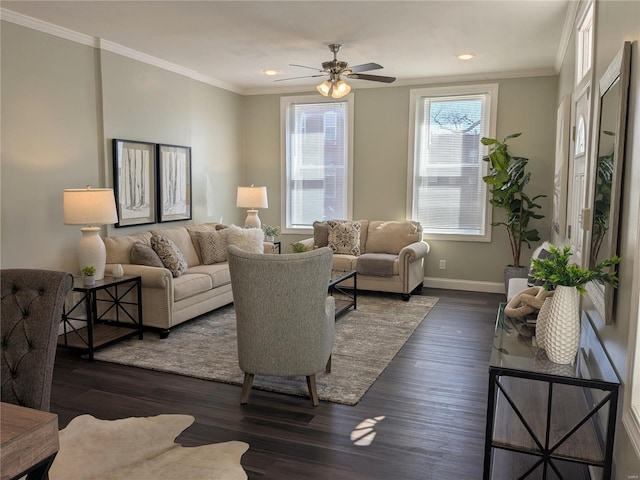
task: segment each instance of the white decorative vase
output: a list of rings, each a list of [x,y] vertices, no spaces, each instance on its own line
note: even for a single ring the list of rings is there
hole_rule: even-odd
[[[119,278],[123,276],[124,276],[124,270],[122,265],[120,264],[115,264],[113,268],[112,273],[115,278]]]
[[[541,307],[537,316],[535,332],[536,341],[538,348],[543,349],[545,348],[545,341],[547,329],[548,320],[549,312],[553,298],[553,296],[548,296],[544,301],[542,307]]]
[[[556,287],[550,307],[547,321],[546,330],[543,341],[547,355],[552,362],[562,364],[566,364],[571,363],[574,359],[578,349],[580,337],[579,293],[575,287],[569,287],[560,285]]]

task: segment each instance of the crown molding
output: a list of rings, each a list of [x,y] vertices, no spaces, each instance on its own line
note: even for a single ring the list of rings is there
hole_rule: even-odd
[[[245,94],[244,89],[202,74],[196,71],[143,53],[106,40],[90,36],[24,15],[0,7],[0,20],[6,21],[77,43],[113,53],[178,74],[182,75],[197,81],[239,94]]]

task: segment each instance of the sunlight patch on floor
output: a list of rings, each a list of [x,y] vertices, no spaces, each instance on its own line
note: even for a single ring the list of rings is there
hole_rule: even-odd
[[[377,434],[375,427],[378,423],[386,417],[384,416],[378,416],[376,417],[366,419],[356,426],[356,427],[351,433],[350,438],[354,445],[359,446],[369,446],[374,440]]]

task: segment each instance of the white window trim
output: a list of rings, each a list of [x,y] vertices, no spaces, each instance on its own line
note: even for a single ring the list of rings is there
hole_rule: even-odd
[[[288,106],[294,103],[298,104],[303,103],[313,104],[318,103],[332,103],[347,102],[348,153],[347,166],[347,218],[344,220],[351,220],[353,216],[353,169],[354,157],[353,153],[354,149],[354,94],[351,93],[338,100],[317,95],[295,96],[280,97],[280,110],[281,130],[280,135],[281,167],[281,215],[282,233],[287,234],[293,234],[308,235],[313,234],[313,228],[286,228],[286,214],[287,216],[286,208],[288,195],[286,171],[287,167],[288,119]]]
[[[498,98],[498,83],[486,84],[439,87],[432,87],[410,90],[410,106],[408,160],[407,177],[406,218],[411,220],[413,211],[414,172],[415,168],[416,144],[417,101],[420,96],[444,96],[480,94],[489,93],[491,98],[490,107],[490,120],[489,131],[485,136],[495,138],[496,134]],[[428,240],[468,241],[477,242],[491,242],[492,226],[492,207],[489,201],[489,189],[486,188],[485,215],[486,228],[484,236],[437,234],[423,233],[423,239]],[[483,147],[486,153],[487,147]],[[484,167],[486,172],[486,161]]]

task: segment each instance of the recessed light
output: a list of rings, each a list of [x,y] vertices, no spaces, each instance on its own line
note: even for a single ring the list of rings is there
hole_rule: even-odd
[[[275,69],[266,69],[262,71],[263,74],[269,76],[274,76],[279,74],[281,72]]]
[[[461,60],[470,60],[474,58],[475,56],[475,54],[471,53],[465,53],[457,55],[459,56],[456,57]]]

